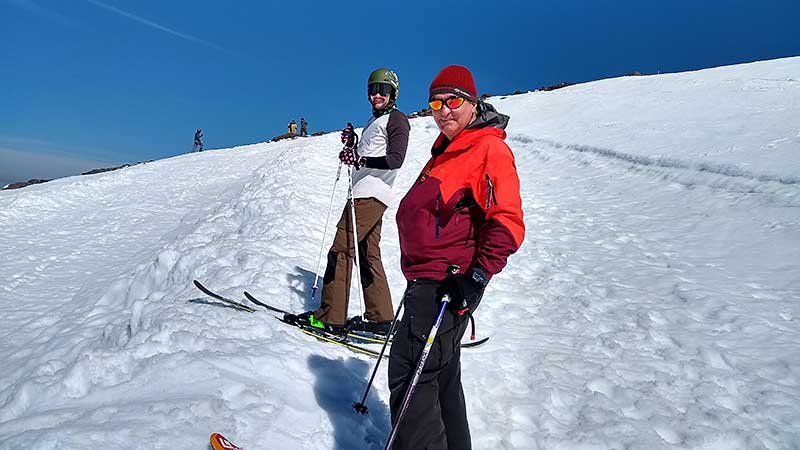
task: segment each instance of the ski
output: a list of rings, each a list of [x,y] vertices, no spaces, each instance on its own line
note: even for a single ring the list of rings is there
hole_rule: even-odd
[[[353,330],[347,333],[347,337],[356,340],[364,342],[362,343],[375,344],[383,344],[385,341],[385,336],[382,336],[370,333],[366,333],[361,331]],[[389,343],[391,344],[392,340],[390,339]]]
[[[352,331],[347,334],[348,338],[370,344],[383,344],[386,338],[378,335],[370,335],[362,334],[358,331]],[[461,348],[474,348],[482,345],[489,341],[490,337],[484,337],[477,340],[472,339],[467,342],[461,342]],[[392,344],[392,339],[390,339],[389,344]]]
[[[349,331],[347,337],[363,341],[366,343],[377,343],[381,344],[385,341],[385,337],[372,334],[363,334],[357,331]],[[282,314],[292,314],[275,306],[264,303],[245,290],[244,294],[247,299],[255,304],[260,306],[268,310]],[[295,324],[284,322],[290,325],[295,325]]]
[[[385,340],[385,336],[376,335],[371,333],[361,332],[356,330],[347,332],[347,338],[353,339],[368,344],[383,344]],[[289,314],[288,312],[280,308],[270,305],[259,300],[245,290],[244,294],[247,299],[255,304],[268,310],[282,314]],[[489,337],[485,337],[478,340],[473,339],[468,342],[461,343],[461,348],[474,348],[485,344],[489,339]]]
[[[381,355],[379,352],[354,344],[348,341],[346,336],[342,336],[327,332],[323,330],[315,328],[307,327],[286,321],[281,317],[275,316],[276,319],[283,323],[301,330],[303,333],[322,341],[327,342],[341,346],[357,353],[365,354],[372,357],[377,358]],[[384,355],[384,358],[388,358],[388,355]]]
[[[244,295],[248,300],[257,305],[261,306],[266,309],[275,312],[283,314],[288,314],[288,312],[276,307],[267,304],[259,300],[246,291],[244,291]]]
[[[300,329],[306,334],[310,335],[324,341],[334,343],[360,353],[375,357],[379,356],[378,352],[362,347],[354,343],[349,341],[349,339],[361,342],[365,344],[384,344],[385,337],[368,333],[364,333],[357,331],[349,331],[345,338],[341,336],[330,333],[314,328],[303,327],[295,324],[284,321],[281,317],[275,317],[282,322]],[[240,310],[251,313],[258,312],[255,309],[234,300],[225,297],[210,290],[197,280],[192,280],[197,288],[207,295],[224,302]],[[259,300],[245,290],[244,295],[249,301],[270,311],[282,314],[288,314],[288,312],[280,308],[270,305]],[[461,344],[461,348],[472,348],[477,347],[487,342],[490,337],[485,337],[476,341],[465,342]]]
[[[370,344],[383,344],[385,340],[385,337],[369,333],[367,334],[363,334],[359,331],[352,331],[347,334],[348,338],[359,341],[363,341]],[[461,348],[474,348],[482,345],[489,341],[490,337],[484,337],[477,340],[471,339],[467,342],[461,342]],[[389,343],[391,344],[392,340],[390,339]]]
[[[218,433],[212,433],[210,437],[210,441],[211,447],[215,450],[245,450],[238,446],[220,434]]]
[[[229,299],[208,289],[201,283],[197,280],[193,280],[194,285],[200,290],[207,295],[211,297],[224,302],[232,306],[237,309],[251,313],[255,313],[256,310],[248,306],[234,300]]]

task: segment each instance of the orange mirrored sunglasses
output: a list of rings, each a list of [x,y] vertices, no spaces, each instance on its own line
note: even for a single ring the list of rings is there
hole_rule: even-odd
[[[430,108],[434,111],[439,111],[446,105],[450,110],[454,110],[459,108],[465,103],[465,97],[452,96],[445,99],[430,99],[429,104]]]

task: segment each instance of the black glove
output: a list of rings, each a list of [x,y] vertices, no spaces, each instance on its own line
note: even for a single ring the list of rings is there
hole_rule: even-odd
[[[481,300],[485,288],[489,281],[487,276],[483,270],[477,267],[464,274],[456,274],[448,276],[439,290],[438,295],[449,295],[450,299],[448,307],[459,315],[472,314],[478,306]]]
[[[348,122],[346,127],[342,130],[341,137],[341,141],[345,146],[347,148],[354,148],[356,144],[358,138],[355,132],[352,123]]]

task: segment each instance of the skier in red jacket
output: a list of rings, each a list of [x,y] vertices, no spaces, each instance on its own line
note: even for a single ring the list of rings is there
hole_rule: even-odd
[[[397,422],[402,401],[438,310],[441,297],[447,293],[451,300],[409,407],[398,428],[393,450],[419,449],[470,450],[471,443],[464,396],[461,383],[460,342],[467,325],[469,315],[477,308],[486,285],[506,265],[507,259],[522,243],[525,231],[521,201],[519,180],[512,151],[504,141],[509,117],[499,113],[490,105],[478,99],[476,87],[470,70],[461,66],[448,66],[439,73],[429,87],[429,104],[440,133],[431,150],[432,156],[400,204],[396,215],[401,248],[401,268],[408,282],[404,296],[405,312],[397,327],[391,349],[389,367],[390,406],[393,424]],[[459,265],[460,273],[447,277],[449,264]]]

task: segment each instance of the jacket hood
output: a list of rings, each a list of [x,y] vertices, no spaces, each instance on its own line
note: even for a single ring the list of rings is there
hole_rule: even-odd
[[[510,117],[501,113],[497,112],[493,105],[492,105],[479,99],[477,106],[477,114],[476,119],[465,129],[470,129],[490,127],[498,128],[504,130],[509,123]]]

